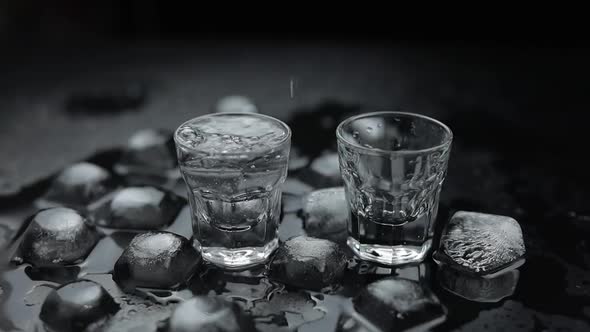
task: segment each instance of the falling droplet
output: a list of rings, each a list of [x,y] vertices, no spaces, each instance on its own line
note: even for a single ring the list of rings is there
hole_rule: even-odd
[[[295,96],[295,91],[297,87],[297,82],[296,78],[292,77],[291,77],[289,81],[290,95],[290,97],[292,100]]]

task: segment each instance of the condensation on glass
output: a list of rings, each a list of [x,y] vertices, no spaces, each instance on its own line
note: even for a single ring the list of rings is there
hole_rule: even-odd
[[[348,231],[349,235],[347,243],[360,259],[391,265],[422,261],[431,247],[441,187],[445,177],[452,139],[452,132],[446,125],[434,119],[417,114],[398,112],[377,112],[360,115],[344,120],[337,129],[340,168],[345,184],[345,190],[349,208]]]

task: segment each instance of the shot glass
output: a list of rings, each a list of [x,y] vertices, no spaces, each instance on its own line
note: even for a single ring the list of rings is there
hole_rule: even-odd
[[[200,250],[204,259],[224,268],[237,269],[264,263],[278,246],[278,232],[281,198],[281,187],[286,177],[289,157],[291,132],[286,124],[272,117],[251,113],[217,113],[194,118],[182,124],[176,131],[174,136],[180,169],[187,186],[193,225],[193,241],[196,248]]]
[[[376,112],[358,115],[344,120],[337,129],[340,170],[345,183],[345,191],[349,209],[348,230],[348,245],[359,258],[387,265],[395,265],[422,261],[431,247],[441,187],[445,177],[453,134],[447,126],[436,120],[422,115],[399,112]]]

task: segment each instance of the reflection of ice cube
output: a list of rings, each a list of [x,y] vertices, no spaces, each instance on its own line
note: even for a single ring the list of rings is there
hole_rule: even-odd
[[[73,209],[57,207],[40,211],[31,217],[23,236],[16,255],[12,260],[18,263],[27,262],[37,267],[75,264],[84,259],[90,252],[100,238],[95,228],[88,224],[86,218]]]
[[[119,310],[119,306],[101,285],[93,281],[85,280],[79,280],[62,286],[53,291],[48,295],[41,308],[40,317],[43,322],[52,329],[56,331],[82,331],[89,325],[97,326],[97,322],[105,319]]]
[[[243,331],[247,332],[256,330],[252,319],[244,313],[242,309],[235,303],[218,298],[202,296],[197,296],[178,305],[168,320],[168,327],[167,331],[172,332],[212,331],[238,332]]]
[[[442,306],[434,294],[424,288],[417,282],[401,278],[393,277],[379,280],[368,285],[355,297],[354,301],[355,309],[364,316],[371,322],[386,331],[393,330],[406,330],[412,328],[420,328],[420,330],[427,330],[443,322],[446,316],[446,310]]]
[[[471,272],[481,274],[488,274],[496,272],[522,259],[525,253],[525,247],[522,232],[518,223],[511,217],[471,212],[460,211],[455,213],[444,230],[440,243],[440,249],[437,257],[447,258],[459,267]]]
[[[320,238],[329,238],[327,239],[341,238],[345,239],[347,235],[347,221],[349,213],[346,199],[343,187],[336,187],[317,190],[307,195],[303,202],[303,211],[305,218],[305,229],[308,235]]]
[[[512,295],[516,287],[519,277],[519,270],[514,270],[508,271],[493,278],[484,278],[463,273],[447,266],[443,266],[439,271],[438,276],[439,281],[442,287],[455,294],[466,299],[477,302],[498,302],[504,298]]]
[[[326,240],[300,236],[289,239],[280,246],[271,264],[271,277],[291,286],[309,289],[318,290],[335,283],[342,278],[347,262],[345,254],[342,250],[336,243]]]
[[[82,162],[70,166],[64,169],[53,181],[48,191],[45,196],[46,200],[55,202],[69,206],[80,206],[88,204],[104,195],[109,191],[113,189],[113,181],[111,176],[108,171],[96,165],[86,162]]]
[[[193,247],[187,239],[178,235],[167,232],[149,232],[135,236],[129,245],[124,251],[115,264],[113,279],[125,288],[145,287],[150,288],[174,288],[186,282],[194,273],[200,262],[201,256]]]
[[[178,214],[183,205],[185,205],[185,201],[173,193],[149,186],[143,187],[129,187],[122,190],[115,194],[108,207],[107,215],[103,218],[99,218],[98,223],[104,226],[116,228],[139,229],[157,229],[165,226],[171,223]]]
[[[315,302],[312,298],[309,293],[303,291],[293,292],[282,291],[273,293],[270,299],[265,301],[257,301],[252,309],[250,310],[257,323],[257,327],[261,330],[266,331],[290,331],[297,330],[298,327],[306,323],[318,320],[324,317],[325,313],[317,308]],[[288,329],[282,329],[279,327],[288,327]]]

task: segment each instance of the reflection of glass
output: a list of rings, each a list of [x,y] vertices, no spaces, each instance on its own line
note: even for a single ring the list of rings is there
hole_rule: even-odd
[[[241,268],[265,262],[278,245],[278,229],[280,209],[281,186],[286,177],[289,154],[291,132],[287,125],[276,119],[264,115],[249,113],[223,113],[197,117],[182,124],[175,133],[178,159],[182,175],[187,185],[192,214],[195,244],[201,251],[204,259],[226,268]]]
[[[510,296],[514,293],[519,277],[519,271],[515,269],[503,273],[492,278],[484,278],[460,272],[443,264],[438,271],[438,278],[442,287],[454,294],[469,300],[479,302],[498,302],[504,298]]]
[[[359,258],[391,265],[422,261],[431,245],[440,189],[446,173],[452,138],[451,130],[439,121],[417,114],[394,112],[379,112],[359,115],[348,119],[341,123],[337,130],[340,167],[345,185],[350,214],[348,225],[348,244]]]

